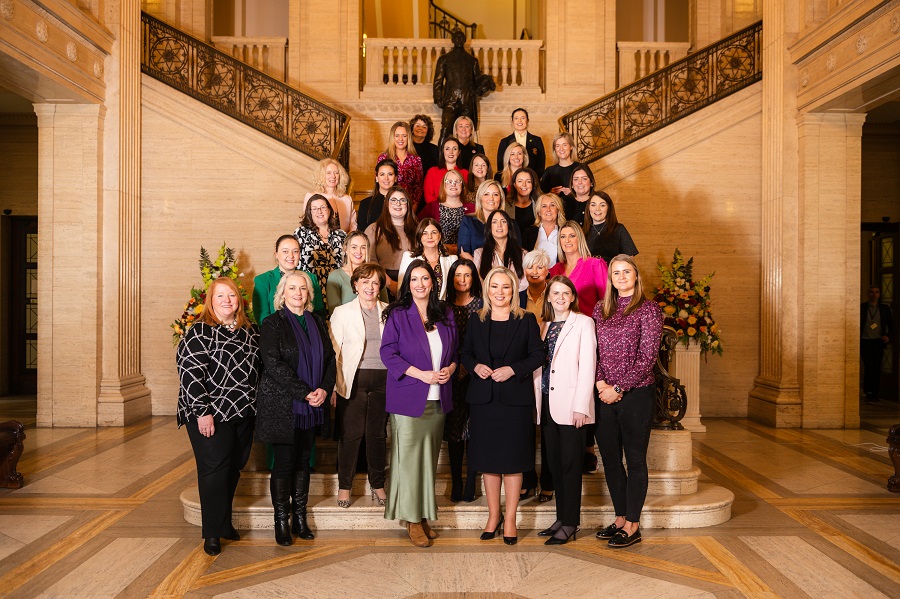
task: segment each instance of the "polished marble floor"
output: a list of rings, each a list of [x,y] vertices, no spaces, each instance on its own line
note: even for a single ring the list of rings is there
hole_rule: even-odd
[[[194,482],[193,460],[187,438],[171,417],[155,417],[121,429],[34,429],[34,400],[0,398],[0,421],[15,417],[27,425],[26,451],[19,464],[27,485],[18,491],[0,490],[0,597],[323,597],[535,597],[729,597],[900,598],[900,495],[886,492],[885,481],[892,472],[884,439],[890,424],[900,421],[896,403],[867,407],[860,430],[775,430],[741,419],[704,419],[708,432],[694,435],[694,458],[704,477],[736,493],[732,520],[720,526],[687,530],[646,530],[643,543],[627,550],[612,551],[593,538],[593,530],[564,547],[546,548],[533,531],[520,530],[520,544],[509,548],[500,541],[480,542],[472,531],[444,531],[431,549],[416,549],[409,544],[401,531],[321,531],[316,540],[285,548],[274,545],[270,531],[244,531],[242,541],[226,543],[222,554],[214,558],[203,554],[199,529],[183,521],[179,494]]]

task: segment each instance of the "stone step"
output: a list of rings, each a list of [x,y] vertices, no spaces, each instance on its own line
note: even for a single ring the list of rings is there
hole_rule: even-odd
[[[696,492],[699,477],[701,472],[698,467],[685,471],[669,471],[649,470],[649,478],[648,495],[684,495]],[[259,496],[269,496],[270,471],[252,471],[243,473],[237,489],[237,495]],[[310,495],[337,497],[339,487],[337,473],[316,472],[311,475],[310,486]],[[602,470],[598,472],[583,475],[582,495],[608,495],[608,490]],[[435,484],[436,495],[449,497],[452,484],[450,476],[444,467],[439,466]],[[370,495],[371,491],[365,474],[355,474],[351,490],[352,496]],[[483,492],[480,476],[477,484],[479,493]]]
[[[688,495],[647,496],[640,524],[647,528],[693,528],[711,526],[730,520],[734,494],[729,490],[709,482],[700,482],[695,493]],[[309,525],[318,530],[395,529],[401,527],[397,521],[383,519],[384,509],[368,496],[354,497],[352,507],[345,509],[337,506],[333,495],[309,497]],[[470,503],[453,503],[441,494],[438,498],[438,520],[432,524],[437,529],[481,530],[486,522],[488,512],[485,498],[481,497]],[[273,510],[268,495],[237,495],[233,509],[233,523],[239,529],[273,529]],[[582,498],[581,527],[590,531],[608,525],[614,518],[614,509],[608,496],[586,495]],[[555,522],[555,500],[543,503],[531,499],[520,504],[519,509],[518,527],[523,530],[543,529]],[[191,486],[181,494],[185,521],[199,526],[201,522],[198,490]]]

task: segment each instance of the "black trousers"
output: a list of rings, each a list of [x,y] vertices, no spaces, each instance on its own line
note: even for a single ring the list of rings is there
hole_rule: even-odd
[[[863,384],[864,392],[866,396],[877,396],[880,386],[881,373],[884,351],[884,344],[881,339],[861,339],[860,354],[864,369]]]
[[[345,490],[351,489],[361,442],[365,437],[367,467],[370,486],[374,489],[384,488],[385,482],[386,450],[386,426],[388,415],[385,410],[386,402],[385,390],[387,370],[362,369],[357,371],[349,399],[338,396],[336,409],[338,418],[342,423],[338,446],[338,472],[339,488]]]
[[[254,423],[253,417],[235,419],[225,422],[216,421],[214,434],[210,437],[203,436],[199,431],[197,418],[191,419],[185,424],[195,457],[198,479],[198,486],[201,506],[202,538],[222,537],[230,534],[232,523],[232,505],[241,470],[245,466],[251,451]]]
[[[572,425],[560,425],[553,420],[549,410],[549,398],[544,394],[542,404],[541,422],[542,446],[546,446],[548,462],[544,466],[545,471],[548,465],[552,475],[556,496],[556,518],[564,526],[578,526],[580,522],[580,513],[582,494],[582,468],[586,434],[584,428],[577,428]]]
[[[281,443],[272,443],[273,455],[273,463],[271,474],[272,479],[292,478],[295,472],[310,472],[310,455],[315,439],[315,428],[305,429],[295,429],[294,442],[285,444]]]
[[[655,393],[652,384],[627,391],[620,401],[610,405],[598,400],[597,407],[598,419],[596,437],[605,473],[606,480],[617,516],[623,516],[630,522],[638,522],[647,493],[648,483],[648,471],[646,458],[655,408]],[[627,466],[627,474],[622,462],[623,452]]]

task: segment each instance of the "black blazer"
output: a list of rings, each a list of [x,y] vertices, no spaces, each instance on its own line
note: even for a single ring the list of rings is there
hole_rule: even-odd
[[[385,198],[377,188],[373,195],[366,198],[361,201],[357,210],[357,229],[364,232],[369,225],[377,221],[380,216],[383,209]]]
[[[528,167],[535,171],[539,180],[542,176],[544,172],[546,159],[543,141],[541,137],[528,132],[526,138],[526,148],[529,160]],[[512,143],[516,141],[514,132],[501,140],[498,149],[498,155],[497,162],[494,169],[496,173],[504,170],[503,157],[508,146]]]
[[[461,362],[471,374],[467,397],[469,404],[487,404],[494,398],[507,405],[534,405],[533,372],[544,363],[546,354],[534,314],[527,313],[521,318],[510,317],[514,330],[508,335],[507,344],[503,358],[499,360],[491,360],[489,347],[492,324],[489,315],[483,323],[477,313],[470,316],[461,353]],[[516,375],[502,383],[494,382],[491,378],[482,379],[474,372],[475,366],[480,363],[495,368],[511,366]]]
[[[305,398],[313,390],[296,375],[300,354],[291,325],[286,319],[282,311],[277,311],[266,318],[261,325],[260,346],[264,367],[257,395],[257,409],[256,434],[259,441],[275,443],[294,443],[294,429],[293,400]],[[326,405],[334,388],[337,372],[335,354],[329,333],[321,316],[312,314],[323,344],[323,362],[325,369],[320,385],[328,397]]]

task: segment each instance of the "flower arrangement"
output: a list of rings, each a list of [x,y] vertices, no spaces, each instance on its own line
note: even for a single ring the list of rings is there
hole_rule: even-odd
[[[199,264],[203,282],[202,290],[193,286],[190,292],[191,297],[187,302],[181,317],[177,319],[170,325],[173,330],[173,346],[178,344],[203,310],[207,292],[211,283],[216,279],[222,276],[226,276],[234,280],[237,285],[242,297],[245,312],[250,321],[254,320],[249,297],[239,280],[244,274],[239,272],[234,251],[224,243],[219,250],[217,260],[213,262],[205,248],[201,247]]]
[[[692,339],[698,343],[702,354],[711,353],[722,355],[721,331],[715,322],[711,313],[710,282],[715,273],[709,274],[698,281],[692,280],[693,257],[685,262],[681,251],[676,248],[670,267],[658,262],[657,267],[661,276],[662,286],[656,289],[655,300],[662,309],[665,319],[664,324],[674,328],[679,339],[686,347]]]

